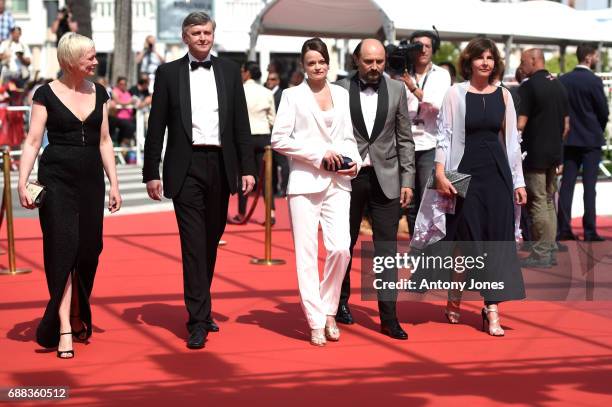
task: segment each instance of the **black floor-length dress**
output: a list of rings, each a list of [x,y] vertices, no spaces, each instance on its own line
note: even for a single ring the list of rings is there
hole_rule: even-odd
[[[40,221],[43,237],[44,266],[50,298],[36,335],[38,343],[45,348],[58,346],[60,326],[58,312],[65,285],[71,273],[76,276],[79,310],[71,310],[71,315],[78,315],[87,327],[87,338],[92,334],[92,320],[89,299],[93,287],[99,256],[102,250],[102,230],[105,193],[104,173],[100,151],[100,136],[104,104],[109,98],[105,89],[96,83],[96,101],[94,109],[83,122],[72,113],[47,84],[39,88],[33,96],[33,100],[45,106],[47,111],[46,125],[49,142],[41,157],[38,174],[38,181],[49,189],[45,201],[39,211]]]
[[[468,272],[467,277],[478,281],[497,282],[504,282],[504,290],[479,290],[486,301],[502,301],[525,298],[525,293],[523,280],[515,245],[514,224],[514,190],[511,173],[504,145],[500,138],[500,131],[505,115],[505,104],[501,87],[488,94],[478,94],[470,92],[466,93],[465,136],[465,146],[463,156],[458,168],[459,172],[472,175],[465,199],[458,197],[454,216],[447,213],[447,227],[445,241],[470,242],[474,243],[459,243],[464,255],[480,255],[487,253],[485,270]]]

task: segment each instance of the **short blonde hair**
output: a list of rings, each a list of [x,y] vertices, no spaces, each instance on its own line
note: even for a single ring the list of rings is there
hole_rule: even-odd
[[[85,36],[72,32],[70,32],[63,35],[58,43],[57,56],[60,67],[64,70],[76,65],[78,61],[86,52],[95,47],[93,40]]]

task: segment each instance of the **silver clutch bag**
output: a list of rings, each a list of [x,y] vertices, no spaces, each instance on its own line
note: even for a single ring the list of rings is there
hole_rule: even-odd
[[[45,196],[46,196],[47,188],[39,183],[37,182],[26,183],[26,189],[28,194],[36,207],[40,208],[44,202]]]
[[[457,191],[457,195],[462,196],[460,197],[465,198],[468,190],[469,184],[471,179],[471,175],[462,173],[455,171],[445,171],[445,175]],[[432,189],[437,189],[434,173],[433,172],[429,179],[427,184],[427,188]]]

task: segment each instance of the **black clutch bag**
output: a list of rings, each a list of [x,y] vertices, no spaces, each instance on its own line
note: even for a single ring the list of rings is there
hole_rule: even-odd
[[[26,183],[26,189],[35,206],[40,207],[43,205],[47,190],[46,187],[37,182]]]
[[[335,171],[341,170],[345,170],[350,168],[353,162],[351,158],[346,156],[342,156],[342,165]],[[329,171],[331,171],[327,164],[325,164],[325,169]]]
[[[445,175],[457,191],[457,195],[462,196],[460,197],[465,198],[466,196],[471,178],[471,175],[462,173],[455,171],[445,171]],[[433,172],[429,179],[427,184],[427,188],[433,189],[437,188],[435,180],[435,176]]]

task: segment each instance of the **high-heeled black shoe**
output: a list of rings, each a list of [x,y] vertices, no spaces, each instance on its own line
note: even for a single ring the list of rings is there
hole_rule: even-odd
[[[77,316],[71,315],[70,318],[73,319],[78,319],[81,324],[82,324],[82,328],[78,331],[72,330],[72,334],[75,339],[80,342],[84,342],[88,339],[87,336],[87,328],[86,324],[82,321],[81,321],[79,316]]]
[[[57,357],[61,359],[69,359],[74,358],[74,351],[73,349],[61,351],[58,348],[57,353]],[[72,335],[72,332],[68,332],[62,333],[60,331],[60,336],[63,335]]]
[[[500,326],[491,329],[491,322],[495,323],[499,323],[499,317],[494,319],[493,321],[489,321],[488,316],[489,313],[497,313],[499,316],[498,309],[494,308],[484,307],[481,312],[482,320],[482,331],[487,333],[492,336],[501,337],[505,335],[505,333],[500,324]],[[485,324],[488,327],[485,331]]]

